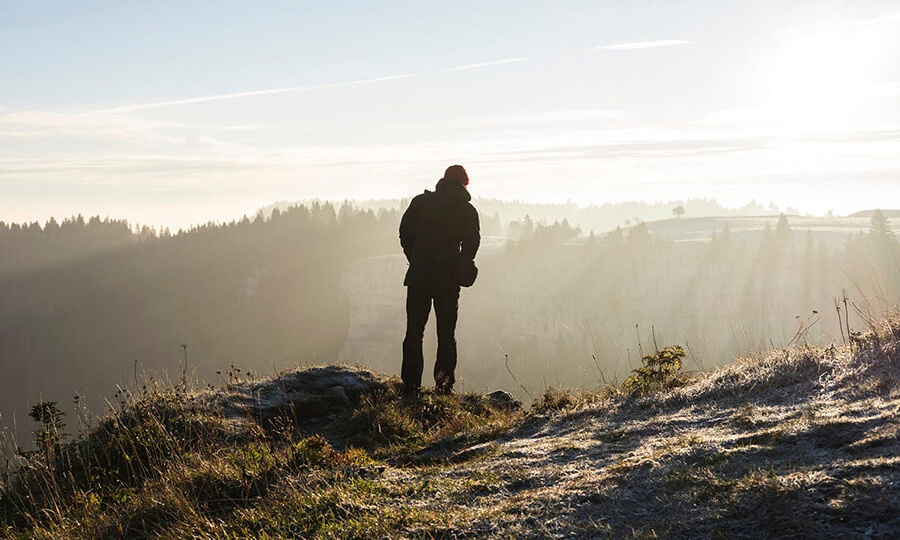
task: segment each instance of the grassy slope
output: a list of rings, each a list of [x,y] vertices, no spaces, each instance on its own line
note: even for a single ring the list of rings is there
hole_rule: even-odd
[[[246,418],[237,430],[210,402],[168,392],[148,392],[56,457],[53,471],[32,470],[27,486],[3,497],[0,532],[11,538],[352,538],[537,538],[560,537],[638,538],[894,538],[900,527],[900,321],[893,317],[850,347],[791,350],[737,362],[672,390],[641,397],[610,390],[576,396],[549,392],[530,413],[504,411],[478,395],[443,397],[427,394],[415,402],[399,400],[395,381],[323,426],[276,420],[259,424]],[[316,429],[329,437],[309,436]]]

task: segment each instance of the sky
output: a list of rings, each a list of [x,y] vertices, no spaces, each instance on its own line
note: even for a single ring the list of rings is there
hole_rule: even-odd
[[[896,0],[688,1],[464,0],[451,2],[296,0],[0,0],[0,221],[43,221],[81,213],[173,228],[238,218],[273,202],[315,198],[352,199],[408,197],[432,187],[448,164],[466,165],[474,197],[588,204],[632,200],[665,201],[704,196],[735,207],[754,199],[817,214],[843,214],[874,207],[900,207],[900,3]]]

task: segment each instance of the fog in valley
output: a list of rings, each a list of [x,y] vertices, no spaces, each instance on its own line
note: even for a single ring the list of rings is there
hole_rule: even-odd
[[[108,219],[76,217],[31,224],[0,223],[0,409],[3,424],[26,446],[29,435],[28,407],[42,400],[56,400],[66,410],[73,433],[107,408],[119,391],[132,391],[146,384],[188,385],[193,390],[315,363],[353,362],[398,375],[405,322],[403,275],[407,267],[396,234],[407,200],[375,201],[278,203],[239,221],[203,225],[182,231],[157,230]],[[481,271],[474,287],[463,289],[460,302],[458,388],[463,391],[505,388],[527,401],[547,386],[589,387],[622,381],[646,353],[675,343],[687,350],[686,370],[705,370],[742,356],[791,345],[839,343],[896,304],[900,294],[900,246],[897,241],[898,211],[867,211],[849,216],[810,217],[756,202],[731,210],[707,200],[591,206],[530,204],[476,199],[473,203],[480,212],[483,242],[476,261]],[[435,346],[433,315],[426,334],[426,384],[430,384]]]

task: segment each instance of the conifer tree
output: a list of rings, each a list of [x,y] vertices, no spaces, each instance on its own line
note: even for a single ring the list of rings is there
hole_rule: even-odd
[[[776,226],[776,236],[779,240],[783,241],[788,240],[791,236],[792,231],[789,223],[787,218],[783,212],[780,216]]]
[[[876,209],[873,213],[870,222],[870,231],[873,236],[885,238],[893,236],[893,232],[884,214],[880,209]]]

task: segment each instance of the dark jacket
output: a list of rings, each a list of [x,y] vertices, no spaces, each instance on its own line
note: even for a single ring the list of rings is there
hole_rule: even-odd
[[[478,213],[470,203],[471,197],[466,188],[457,181],[444,178],[439,181],[434,192],[427,191],[413,198],[401,221],[399,233],[402,248],[410,265],[404,284],[429,282],[436,283],[452,282],[454,268],[460,258],[473,260],[480,245],[480,227]]]

